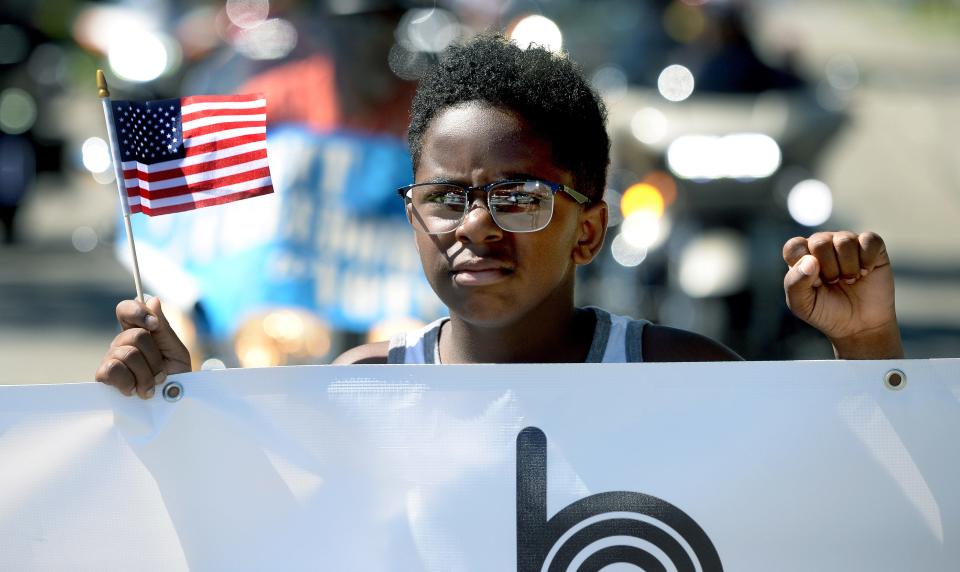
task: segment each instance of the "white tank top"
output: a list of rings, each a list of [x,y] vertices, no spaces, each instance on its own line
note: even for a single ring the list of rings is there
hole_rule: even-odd
[[[642,335],[644,327],[650,322],[646,320],[635,320],[625,316],[615,315],[596,307],[587,307],[596,314],[596,323],[592,343],[584,363],[619,363],[643,361]],[[390,340],[387,364],[440,364],[438,339],[441,327],[449,318],[441,318],[419,330],[398,335]]]

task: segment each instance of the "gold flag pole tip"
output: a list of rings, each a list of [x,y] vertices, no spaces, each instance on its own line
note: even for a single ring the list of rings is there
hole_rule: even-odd
[[[99,69],[96,72],[96,79],[98,90],[98,96],[102,98],[105,97],[109,97],[110,95],[103,70]]]

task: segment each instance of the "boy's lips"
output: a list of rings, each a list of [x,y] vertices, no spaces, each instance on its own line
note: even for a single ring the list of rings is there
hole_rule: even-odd
[[[513,272],[513,267],[505,261],[493,259],[474,259],[466,261],[455,263],[451,269],[454,282],[464,286],[477,286],[491,284],[500,281]]]

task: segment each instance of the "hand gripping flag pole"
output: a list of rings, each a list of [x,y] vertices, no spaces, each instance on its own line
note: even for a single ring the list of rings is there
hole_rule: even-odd
[[[102,103],[105,118],[109,144],[119,195],[125,225],[126,233],[132,256],[132,263],[137,299],[140,303],[144,303],[144,298],[136,250],[130,217],[131,212],[128,200],[124,174],[117,138],[109,90],[102,70],[97,70],[96,75],[99,96]]]

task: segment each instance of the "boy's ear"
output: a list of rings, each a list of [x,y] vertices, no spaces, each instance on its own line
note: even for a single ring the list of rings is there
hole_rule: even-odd
[[[584,208],[579,216],[579,229],[577,243],[572,254],[573,262],[578,265],[585,265],[592,261],[601,250],[604,240],[608,222],[608,213],[606,201],[601,200]]]

